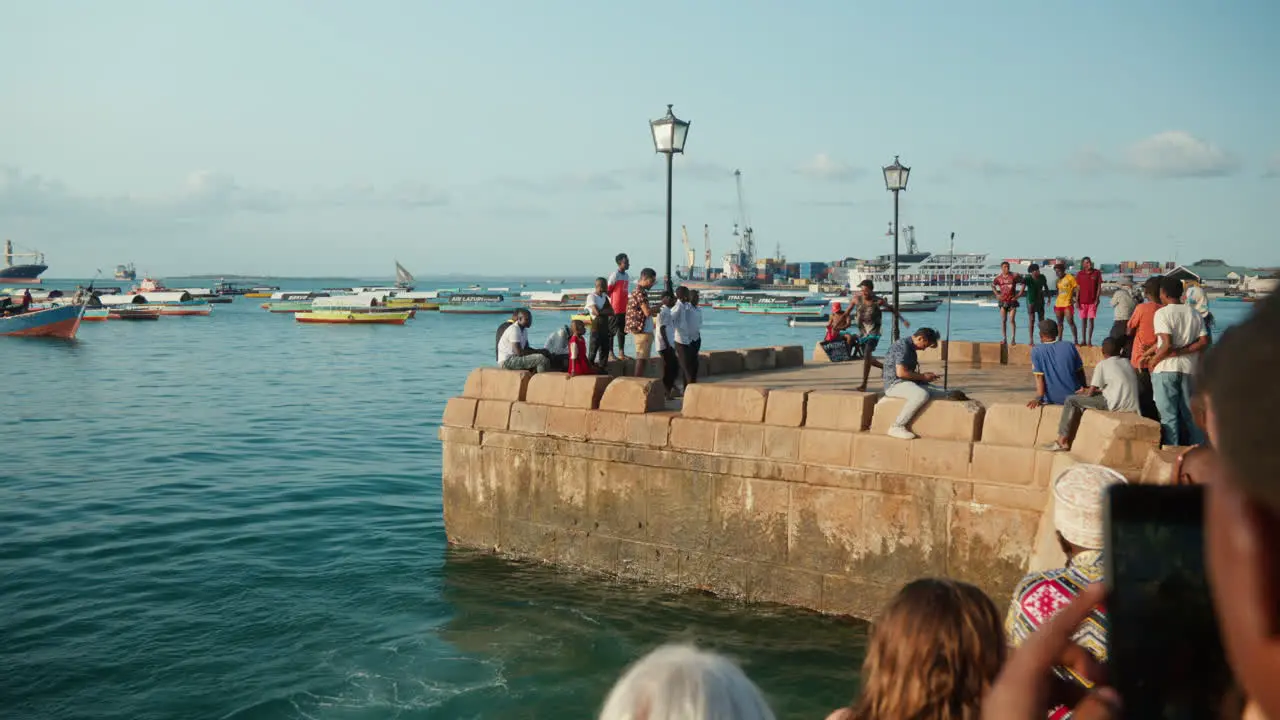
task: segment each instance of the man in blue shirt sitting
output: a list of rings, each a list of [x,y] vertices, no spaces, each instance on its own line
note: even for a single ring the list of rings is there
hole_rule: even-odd
[[[927,403],[934,399],[965,400],[964,394],[958,391],[947,391],[930,384],[941,378],[934,372],[920,372],[917,351],[938,346],[939,335],[936,330],[927,327],[918,329],[912,336],[892,342],[883,360],[883,374],[886,397],[895,397],[905,400],[904,406],[887,432],[890,437],[907,440],[913,439],[917,436],[908,429],[908,425]]]
[[[1067,399],[1086,384],[1082,361],[1074,344],[1059,341],[1059,327],[1056,321],[1047,318],[1039,324],[1041,344],[1032,349],[1031,359],[1037,394],[1036,398],[1028,403],[1028,407],[1033,409],[1043,405],[1063,405]]]

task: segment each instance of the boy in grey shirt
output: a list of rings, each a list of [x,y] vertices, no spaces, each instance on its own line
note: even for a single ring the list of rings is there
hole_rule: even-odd
[[[1057,440],[1044,445],[1043,449],[1054,451],[1065,451],[1070,449],[1078,422],[1085,409],[1091,409],[1115,412],[1139,412],[1139,388],[1137,375],[1131,364],[1121,354],[1122,344],[1114,338],[1107,337],[1101,346],[1105,359],[1095,367],[1090,385],[1083,388],[1076,394],[1066,398],[1060,419]]]

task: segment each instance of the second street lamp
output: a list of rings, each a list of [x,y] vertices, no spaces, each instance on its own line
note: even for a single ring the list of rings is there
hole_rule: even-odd
[[[651,128],[656,152],[667,155],[666,253],[665,282],[665,291],[673,290],[672,275],[672,174],[674,154],[683,152],[690,123],[676,118],[672,111],[672,105],[668,104],[666,117],[651,121]]]
[[[883,167],[884,178],[887,190],[893,193],[894,205],[893,234],[894,238],[893,259],[893,273],[892,303],[895,310],[892,333],[892,339],[896,342],[900,336],[898,316],[899,292],[899,193],[906,190],[910,169],[899,162],[899,157],[895,155],[894,164]]]

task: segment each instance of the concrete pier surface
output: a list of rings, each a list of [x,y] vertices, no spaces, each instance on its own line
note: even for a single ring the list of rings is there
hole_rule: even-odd
[[[907,442],[885,434],[902,401],[850,390],[861,381],[861,362],[805,364],[807,349],[795,346],[704,353],[705,381],[690,386],[682,403],[665,403],[660,382],[651,378],[540,374],[484,368],[472,372],[461,395],[448,401],[440,431],[444,449],[443,494],[448,541],[515,557],[648,582],[699,589],[742,600],[779,602],[832,613],[871,618],[900,586],[923,575],[948,576],[976,583],[1001,601],[1025,572],[1063,563],[1052,534],[1049,479],[1076,462],[1113,466],[1135,482],[1164,482],[1174,450],[1159,448],[1159,425],[1131,413],[1085,412],[1072,453],[1054,453],[1037,448],[1055,437],[1061,407],[1026,408],[1032,392],[1028,347],[953,342],[950,382],[974,400],[930,402],[910,426],[921,437]],[[940,372],[942,350],[921,355],[925,369]],[[868,388],[882,387],[874,371]],[[1087,365],[1100,358],[1083,351]]]

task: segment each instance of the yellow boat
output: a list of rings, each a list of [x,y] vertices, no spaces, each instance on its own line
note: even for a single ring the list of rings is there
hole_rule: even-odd
[[[400,312],[355,312],[348,310],[312,310],[294,314],[295,321],[303,323],[330,324],[386,324],[403,325],[413,314],[412,310]]]
[[[271,292],[250,292],[244,294],[243,297],[248,298],[268,298],[272,297],[273,293]]]
[[[393,296],[386,299],[384,303],[384,307],[397,308],[409,308],[418,310],[431,311],[439,310],[439,303],[428,299],[408,297],[397,297]]]

